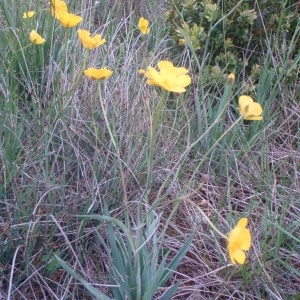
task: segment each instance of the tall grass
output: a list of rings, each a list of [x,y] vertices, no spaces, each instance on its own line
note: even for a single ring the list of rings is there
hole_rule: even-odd
[[[27,2],[15,0],[1,2],[0,62],[0,137],[0,295],[8,299],[232,299],[295,299],[299,293],[299,201],[300,197],[299,184],[299,54],[294,55],[300,31],[296,30],[291,38],[281,34],[265,35],[265,53],[260,53],[264,62],[258,79],[246,76],[244,71],[236,75],[235,84],[226,83],[226,69],[218,79],[208,77],[204,70],[207,53],[201,62],[188,44],[181,56],[174,57],[171,41],[166,34],[162,8],[157,4],[145,4],[105,1],[100,2],[88,1],[69,3],[69,10],[84,17],[79,27],[102,34],[107,40],[106,44],[92,51],[84,49],[77,37],[76,28],[65,29],[50,15],[50,4],[35,0]],[[155,65],[164,58],[189,69],[193,84],[182,94],[173,94],[148,85],[137,71]],[[246,265],[234,266],[229,263],[225,240],[212,229],[210,222],[226,235],[240,217],[249,217],[253,241]],[[263,122],[242,121],[237,110],[237,97],[248,92],[251,86],[256,100],[263,106]],[[82,74],[86,67],[107,67],[115,72],[110,78],[100,83],[92,81]],[[143,36],[136,26],[141,15],[151,21],[151,34]],[[27,37],[32,29],[36,29],[47,41],[42,45],[32,45]],[[22,20],[22,12],[31,9],[37,11],[34,18]],[[127,9],[132,5],[136,10]]]

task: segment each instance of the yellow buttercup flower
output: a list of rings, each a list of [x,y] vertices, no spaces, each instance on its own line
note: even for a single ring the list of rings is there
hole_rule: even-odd
[[[46,40],[39,35],[36,31],[37,30],[32,30],[30,33],[29,38],[32,43],[37,45],[42,44],[46,41]]]
[[[149,22],[148,20],[142,17],[140,19],[139,18],[138,27],[142,34],[148,34],[150,33]]]
[[[113,71],[110,70],[106,68],[97,69],[95,68],[89,68],[85,70],[84,69],[84,74],[88,77],[94,80],[104,80],[108,78],[112,75]]]
[[[27,11],[29,12],[24,12],[23,15],[22,19],[23,18],[24,19],[31,18],[35,15],[35,11]]]
[[[82,17],[76,15],[71,13],[66,12],[62,13],[59,12],[57,18],[61,24],[63,26],[67,28],[71,28],[76,26],[77,25],[83,20]]]
[[[163,89],[173,92],[181,93],[186,91],[185,87],[187,87],[191,82],[191,77],[187,73],[189,72],[188,69],[181,67],[174,67],[173,63],[166,61],[161,61],[157,64],[160,71],[158,71],[151,67],[149,67],[145,73],[145,77],[148,78],[147,84],[161,87]]]
[[[245,120],[261,120],[263,119],[261,115],[263,111],[261,105],[258,103],[254,102],[254,101],[251,97],[244,95],[239,97],[239,106],[238,110]]]
[[[52,16],[53,16],[57,19],[59,19],[59,15],[63,13],[67,13],[68,11],[67,5],[65,1],[61,0],[51,0],[51,12]]]
[[[93,37],[89,36],[92,34],[88,31],[79,29],[78,32],[79,39],[81,40],[83,47],[84,47],[91,50],[96,48],[104,44],[107,41],[104,39],[102,39],[100,34],[97,34]]]
[[[228,236],[227,239],[227,248],[229,255],[232,264],[244,264],[246,259],[246,255],[244,251],[248,251],[250,249],[251,245],[251,237],[250,230],[247,228],[248,220],[247,218],[243,218],[241,219],[240,219],[236,226],[230,231]]]
[[[233,83],[234,85],[235,79],[235,75],[232,73],[230,73],[227,77],[226,81],[227,83],[232,85]]]

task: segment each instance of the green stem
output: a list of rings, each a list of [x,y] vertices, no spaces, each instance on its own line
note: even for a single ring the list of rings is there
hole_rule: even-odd
[[[187,198],[183,197],[179,199],[187,202],[196,208],[200,213],[205,220],[206,220],[213,230],[217,233],[222,237],[227,240],[227,236],[224,234],[218,229],[216,227],[209,218],[200,207],[190,200]]]
[[[152,119],[150,115],[150,142],[148,158],[148,170],[147,175],[146,192],[151,189],[151,185],[153,174],[152,175],[153,167],[154,148],[155,144],[157,135],[157,129],[162,113],[164,106],[165,108],[166,101],[168,97],[168,92],[164,91],[162,96],[159,102],[155,108],[154,107],[153,117]]]
[[[195,194],[201,187],[200,185],[197,190],[193,192],[183,196],[176,199],[173,199],[172,202],[177,203],[178,200],[183,201],[185,201],[197,208],[197,209],[208,223],[219,235],[225,239],[227,239],[227,236],[217,229],[215,226],[208,217],[198,205],[195,205],[195,203],[188,199]],[[205,156],[202,160],[202,163],[204,160],[210,152],[216,145],[228,132],[230,130],[244,117],[240,116],[240,118],[239,118],[224,132],[210,149],[206,152]],[[186,150],[190,149],[191,147],[195,145],[197,141],[196,141],[187,149]],[[153,205],[151,206],[154,206],[154,202]]]
[[[224,110],[225,110],[227,106],[224,106],[220,114],[208,129],[195,141],[187,147],[183,153],[174,166],[172,170],[169,174],[165,180],[165,183],[169,180],[170,176],[174,175],[174,170],[176,170],[182,161],[186,157],[193,147],[195,147],[199,142],[214,126],[214,125],[218,123]],[[213,145],[205,154],[203,158],[197,167],[197,170],[205,160],[209,154],[219,142],[243,117],[241,115],[221,136],[217,139]],[[153,203],[151,207],[154,208],[160,200],[160,196],[164,189],[165,185],[166,184],[162,184],[157,194],[156,200]]]
[[[88,57],[89,57],[89,50],[86,50],[83,55],[82,64],[79,69],[79,73],[76,74],[71,77],[75,79],[72,84],[70,88],[63,96],[67,96],[69,94],[74,94],[72,93],[78,86],[78,84],[83,77],[83,71],[85,70]]]

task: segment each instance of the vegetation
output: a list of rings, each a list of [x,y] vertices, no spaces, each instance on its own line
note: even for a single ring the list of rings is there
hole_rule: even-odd
[[[292,1],[171,1],[167,7],[150,1],[54,1],[3,0],[0,4],[0,88],[0,298],[15,299],[299,299],[300,276],[300,212],[299,59],[300,20],[297,16],[298,5]]]
[[[225,69],[230,72],[239,72],[243,68],[247,75],[253,75],[258,72],[259,66],[264,64],[265,60],[263,53],[267,53],[269,48],[273,48],[272,41],[276,44],[292,39],[298,23],[298,11],[299,7],[292,1],[287,1],[283,0],[277,1],[247,1],[231,0],[227,1],[187,0],[182,1],[174,0],[174,6],[166,12],[166,18],[169,24],[169,31],[179,48],[190,46],[200,61],[205,57],[206,71],[212,72],[211,68],[224,70]],[[289,50],[291,59],[295,57],[299,50],[299,39]]]

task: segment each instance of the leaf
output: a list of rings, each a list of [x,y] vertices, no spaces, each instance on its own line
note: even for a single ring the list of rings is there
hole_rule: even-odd
[[[95,299],[104,300],[111,300],[113,299],[109,297],[94,287],[88,282],[80,276],[77,274],[75,272],[69,265],[62,260],[59,256],[55,255],[55,257],[64,270],[69,273],[72,277],[81,282],[84,286],[89,292],[89,293],[95,297]]]
[[[152,299],[153,294],[156,292],[159,287],[162,287],[171,276],[172,275],[174,270],[178,267],[189,248],[190,245],[194,237],[195,233],[193,233],[181,248],[179,251],[167,266],[165,268],[165,264],[170,253],[170,251],[167,252],[160,263],[159,267],[156,273],[154,278],[151,280],[151,284],[148,287],[146,292],[143,297],[143,299]]]
[[[167,268],[166,273],[161,283],[161,285],[162,287],[172,274],[174,270],[178,267],[185,255],[188,250],[191,243],[194,237],[195,233],[193,233],[181,248],[174,258],[172,260],[168,265]]]
[[[177,283],[172,286],[168,289],[166,291],[160,298],[160,300],[169,300],[177,290],[180,284],[178,281]]]

